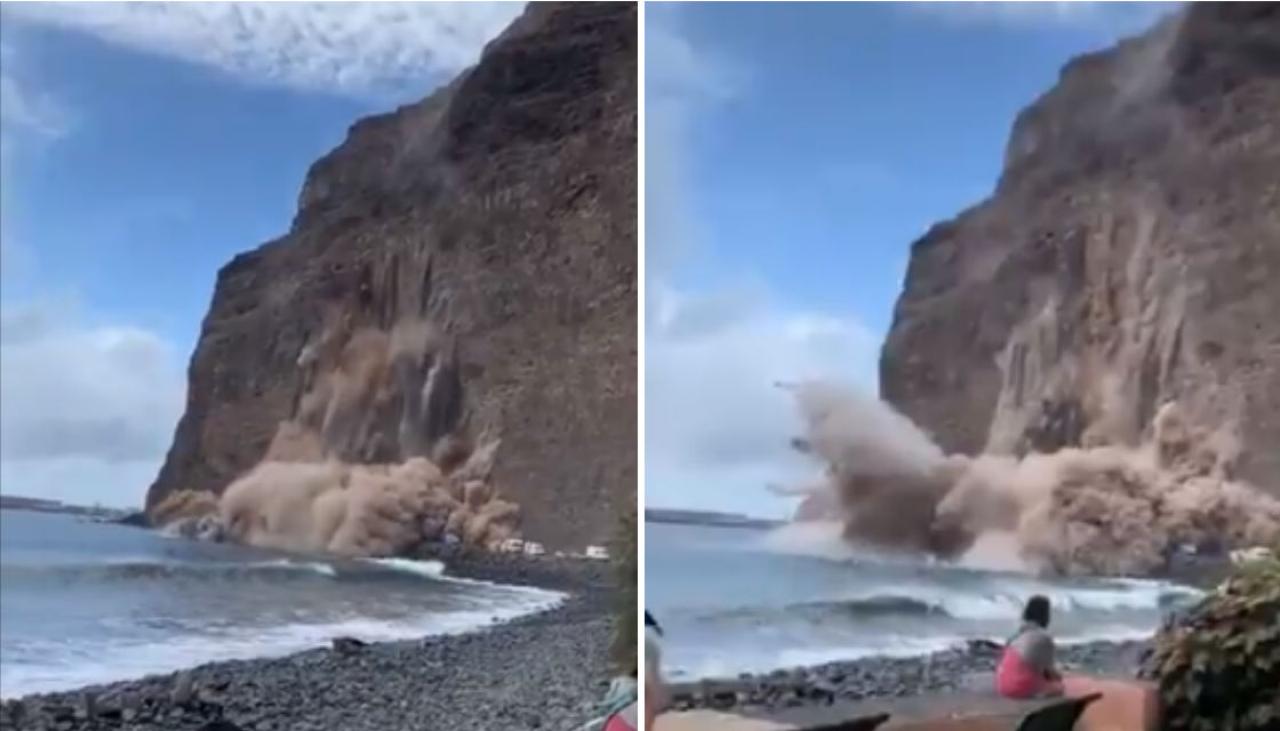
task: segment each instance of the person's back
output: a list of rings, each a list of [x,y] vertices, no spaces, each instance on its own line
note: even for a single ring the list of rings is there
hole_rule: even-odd
[[[996,688],[999,694],[1006,697],[1020,699],[1062,694],[1061,680],[1055,666],[1055,648],[1053,640],[1047,630],[1049,619],[1049,604],[1046,597],[1036,596],[1030,599],[1023,613],[1023,624],[1020,630],[1006,645],[996,672]]]

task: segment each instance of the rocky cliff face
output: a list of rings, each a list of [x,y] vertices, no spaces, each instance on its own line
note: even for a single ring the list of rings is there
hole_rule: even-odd
[[[1191,422],[1214,432],[1219,447],[1238,450],[1235,476],[1280,495],[1280,3],[1195,4],[1142,36],[1068,63],[1057,85],[1020,114],[1013,127],[1002,175],[991,198],[932,230],[913,244],[910,266],[881,360],[882,396],[931,434],[946,452],[1019,454],[1076,445],[1137,444],[1162,404],[1176,400]]]
[[[504,497],[521,505],[523,534],[559,547],[604,542],[619,504],[634,500],[636,477],[636,12],[633,5],[535,3],[488,48],[476,66],[420,103],[355,123],[344,143],[312,166],[304,185],[289,233],[233,260],[222,269],[189,371],[189,400],[165,463],[148,494],[149,507],[181,489],[221,492],[272,451],[324,452],[345,462],[387,464],[425,455],[447,468],[477,444],[496,445],[489,481]],[[323,444],[293,445],[283,424],[313,426]]]

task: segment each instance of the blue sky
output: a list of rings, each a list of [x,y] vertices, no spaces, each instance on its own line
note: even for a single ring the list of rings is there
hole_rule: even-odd
[[[338,143],[355,119],[419,98],[474,61],[483,45],[521,11],[523,4],[314,4],[270,5],[4,5],[0,36],[0,400],[4,402],[0,462],[0,491],[116,505],[138,504],[167,448],[185,396],[185,372],[219,267],[236,254],[287,232],[307,166]]]
[[[650,503],[781,514],[790,504],[766,494],[761,485],[807,474],[783,447],[795,425],[790,406],[769,384],[782,377],[829,376],[874,389],[874,365],[913,237],[983,197],[995,179],[1012,115],[1050,85],[1067,58],[1141,28],[1164,8],[1147,5],[1068,3],[905,5],[651,5],[647,7],[647,285],[648,486]],[[417,98],[473,61],[483,44],[520,11],[520,4],[148,5],[3,5],[0,27],[0,318],[0,491],[124,505],[138,503],[166,450],[185,395],[185,368],[222,262],[286,231],[306,167],[340,140],[354,119]]]
[[[772,382],[818,376],[875,391],[878,349],[890,323],[912,241],[936,222],[952,217],[987,196],[997,177],[1014,115],[1052,85],[1067,59],[1140,31],[1173,8],[1169,4],[1087,3],[648,4],[646,26],[646,243],[648,255],[646,346],[646,504],[744,512],[772,517],[787,515],[794,502],[767,493],[765,484],[803,482],[814,469],[787,452],[786,441],[798,426],[790,404]]]

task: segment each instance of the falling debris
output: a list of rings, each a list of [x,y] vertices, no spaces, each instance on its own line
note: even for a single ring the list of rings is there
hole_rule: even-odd
[[[489,479],[502,442],[486,438],[475,448],[464,427],[462,387],[453,342],[425,320],[400,321],[387,332],[373,327],[354,328],[349,318],[338,317],[297,356],[304,389],[294,418],[281,423],[262,461],[229,485],[216,502],[210,494],[178,492],[159,506],[157,524],[179,524],[182,535],[230,540],[260,547],[355,556],[392,556],[431,542],[497,550],[518,537],[519,506],[499,496]],[[399,443],[387,444],[377,435],[397,433]],[[391,422],[396,429],[376,428]],[[531,544],[520,545],[529,554]]]
[[[975,563],[988,562],[989,554],[1014,554],[1026,570],[1065,574],[1148,574],[1160,571],[1179,547],[1224,552],[1233,548],[1275,544],[1280,538],[1280,501],[1231,476],[1238,455],[1228,442],[1188,424],[1176,403],[1166,403],[1155,415],[1148,439],[1138,447],[1107,445],[1024,455],[945,455],[917,426],[883,402],[830,384],[811,382],[788,387],[797,400],[807,431],[797,444],[825,465],[824,480],[807,488],[797,516],[806,520],[839,519],[846,542]]]

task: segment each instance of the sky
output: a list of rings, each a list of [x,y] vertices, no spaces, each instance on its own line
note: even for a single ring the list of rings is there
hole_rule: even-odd
[[[220,266],[237,254],[286,233],[308,165],[341,142],[354,120],[421,98],[476,60],[483,46],[523,10],[523,3],[322,4],[4,4],[0,10],[0,404],[0,492],[122,507],[139,506],[163,459],[186,398],[185,374]]]
[[[1009,130],[1017,112],[1050,88],[1067,60],[1141,31],[1175,7],[1164,3],[1061,3],[656,4],[646,5],[645,254],[645,484],[647,506],[725,511],[777,518],[791,514],[796,499],[775,496],[765,487],[809,482],[819,469],[790,451],[787,439],[798,434],[798,416],[777,382],[818,377],[876,393],[878,356],[904,276],[911,243],[933,224],[953,217],[990,194],[997,179]]]
[[[648,504],[783,515],[792,504],[765,492],[764,484],[802,479],[812,470],[785,448],[797,424],[775,380],[825,376],[875,390],[875,363],[914,237],[984,197],[995,180],[1012,116],[1051,84],[1067,58],[1143,28],[1168,6],[1107,3],[778,5],[649,5],[646,9],[646,459]],[[163,459],[185,399],[185,371],[222,263],[287,231],[307,166],[338,143],[354,120],[419,98],[477,59],[481,47],[521,11],[522,3],[51,4],[3,4],[0,16],[0,492],[136,507]]]

